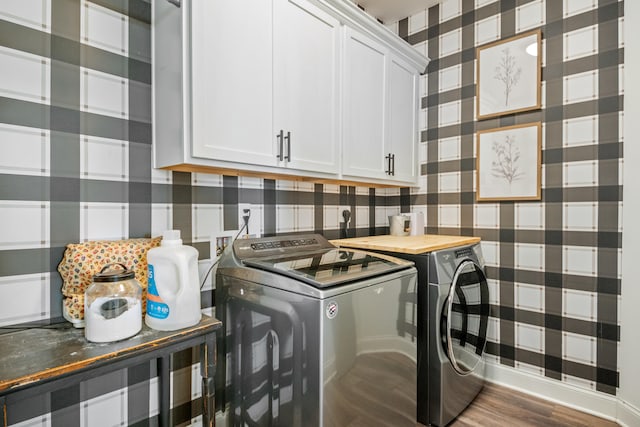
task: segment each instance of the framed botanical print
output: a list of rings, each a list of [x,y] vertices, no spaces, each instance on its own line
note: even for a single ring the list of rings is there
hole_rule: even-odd
[[[485,130],[477,132],[476,161],[476,201],[523,200],[541,200],[541,122],[532,123]]]
[[[478,47],[476,53],[477,62],[476,115],[478,120],[509,114],[541,108],[541,30],[536,30]]]

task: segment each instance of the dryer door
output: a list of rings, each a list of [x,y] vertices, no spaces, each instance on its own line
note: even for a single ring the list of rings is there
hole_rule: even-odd
[[[457,372],[463,375],[470,374],[480,365],[486,342],[486,335],[489,312],[489,295],[487,281],[481,267],[473,261],[467,259],[460,263],[454,274],[448,297],[443,310],[443,345],[452,365]]]

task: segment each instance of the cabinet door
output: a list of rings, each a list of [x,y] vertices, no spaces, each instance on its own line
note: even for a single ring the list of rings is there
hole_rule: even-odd
[[[320,9],[303,0],[275,0],[274,17],[274,134],[284,131],[285,138],[289,133],[290,139],[284,143],[285,166],[310,171],[337,173],[339,166],[337,157],[338,135],[339,43],[339,21]]]
[[[386,178],[387,162],[385,158],[389,153],[385,144],[385,98],[387,77],[386,72],[387,50],[380,44],[348,28],[345,32],[344,55],[344,74],[343,97],[344,101],[343,128],[343,160],[342,171],[344,175],[371,178]]]
[[[273,138],[272,121],[272,60],[273,0],[254,1],[246,0],[218,0],[214,1],[192,1],[191,30],[192,110],[192,156],[197,157],[261,165],[276,165],[277,161]]]
[[[388,124],[387,135],[390,145],[390,149],[394,156],[394,175],[389,178],[398,181],[415,183],[417,179],[417,92],[417,86],[418,82],[417,75],[410,67],[396,57],[391,56],[389,64],[388,116]]]

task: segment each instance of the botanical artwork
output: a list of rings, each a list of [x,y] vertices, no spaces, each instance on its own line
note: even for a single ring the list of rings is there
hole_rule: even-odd
[[[520,162],[520,150],[516,144],[515,138],[513,134],[505,134],[503,140],[498,139],[494,139],[492,148],[495,158],[492,162],[492,167],[491,171],[493,176],[499,180],[505,180],[510,186],[513,182],[523,178],[524,176]]]
[[[505,108],[509,106],[509,96],[520,80],[522,69],[518,64],[516,57],[510,53],[510,47],[506,47],[501,52],[500,62],[498,64],[495,68],[494,80],[495,79],[503,83],[504,103]]]
[[[479,131],[477,135],[477,200],[505,200],[509,199],[528,200],[540,200],[540,162],[541,140],[541,123],[518,125],[495,129]]]
[[[509,39],[489,44],[478,48],[477,53],[477,115],[478,119],[493,117],[506,114],[540,108],[540,51],[541,35],[540,30],[516,36]]]

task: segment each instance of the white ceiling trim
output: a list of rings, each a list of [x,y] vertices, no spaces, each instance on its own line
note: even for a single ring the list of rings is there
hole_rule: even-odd
[[[426,9],[439,3],[439,0],[354,0],[354,2],[365,8],[368,13],[387,24],[393,23]]]

